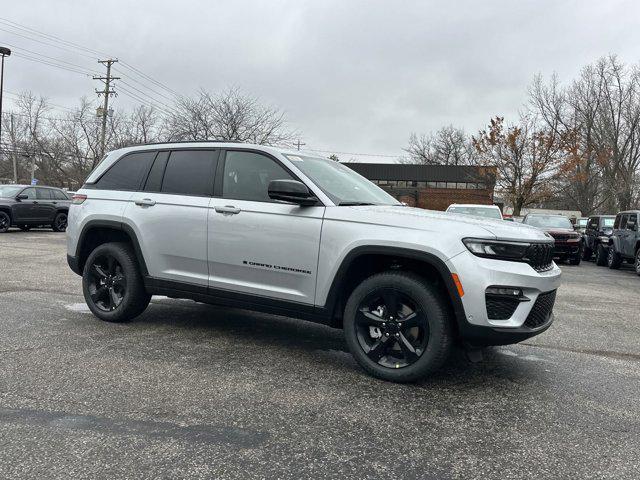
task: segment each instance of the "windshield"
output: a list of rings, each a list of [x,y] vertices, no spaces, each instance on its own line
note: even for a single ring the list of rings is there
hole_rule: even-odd
[[[615,217],[610,217],[612,218],[604,218],[603,221],[603,228],[613,228],[615,220]]]
[[[497,208],[466,206],[450,206],[447,210],[447,212],[487,218],[498,219],[502,219],[501,214]]]
[[[547,228],[574,229],[570,221],[567,217],[554,215],[536,215],[534,216],[527,216],[523,223],[537,227],[542,228]]]
[[[338,162],[322,158],[298,155],[284,154],[287,158],[318,186],[336,205],[401,205],[397,200],[380,188],[354,171]]]
[[[0,197],[15,197],[18,193],[24,189],[24,187],[20,186],[4,185],[0,185]]]

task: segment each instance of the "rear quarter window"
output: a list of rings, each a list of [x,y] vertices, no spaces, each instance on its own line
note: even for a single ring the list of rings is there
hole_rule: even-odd
[[[127,190],[134,191],[140,189],[142,182],[146,175],[157,152],[153,151],[146,151],[128,154],[121,158],[105,172],[95,184],[96,188],[110,190]]]

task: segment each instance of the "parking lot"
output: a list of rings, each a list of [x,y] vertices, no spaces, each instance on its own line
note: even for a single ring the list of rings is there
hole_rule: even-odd
[[[61,478],[310,478],[314,477],[415,478],[640,478],[640,280],[628,266],[617,272],[586,262],[577,267],[563,266],[563,285],[558,294],[555,325],[545,333],[522,344],[486,350],[483,362],[470,363],[460,351],[438,375],[417,385],[398,385],[373,379],[362,372],[348,353],[339,330],[295,320],[157,297],[143,315],[130,324],[110,324],[96,320],[84,305],[79,278],[66,267],[64,236],[47,231],[11,231],[0,238],[0,477]]]

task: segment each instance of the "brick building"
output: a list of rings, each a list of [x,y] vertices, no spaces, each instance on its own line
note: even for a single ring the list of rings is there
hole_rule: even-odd
[[[399,200],[411,206],[435,210],[444,210],[452,203],[494,204],[495,170],[484,167],[404,164],[360,163],[343,163],[348,167],[375,183]]]

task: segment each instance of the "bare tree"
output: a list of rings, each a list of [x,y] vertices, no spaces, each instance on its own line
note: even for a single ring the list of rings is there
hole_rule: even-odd
[[[414,133],[410,135],[408,147],[404,149],[408,156],[407,163],[413,163],[431,165],[468,165],[476,163],[477,152],[473,146],[471,139],[462,129],[450,125],[440,129],[434,133],[418,135]]]
[[[263,105],[255,98],[244,94],[237,89],[229,89],[217,95],[202,90],[197,98],[181,97],[166,120],[166,132],[169,140],[227,140],[269,145],[291,145],[297,133],[287,129],[284,111]]]

